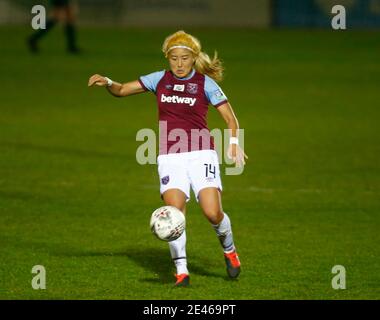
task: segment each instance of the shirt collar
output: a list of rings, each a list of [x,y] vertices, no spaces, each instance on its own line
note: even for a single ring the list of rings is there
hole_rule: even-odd
[[[174,72],[173,74],[174,78],[178,80],[187,80],[193,77],[195,73],[195,69],[192,69],[192,70],[188,76],[184,78],[179,78],[174,75]]]

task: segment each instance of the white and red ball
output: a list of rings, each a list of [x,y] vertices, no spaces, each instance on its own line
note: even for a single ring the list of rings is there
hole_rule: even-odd
[[[150,221],[150,227],[153,234],[154,234],[161,240],[169,242],[175,240],[180,237],[183,233],[185,229],[185,216],[180,210],[173,206],[164,206],[157,209],[152,213]]]

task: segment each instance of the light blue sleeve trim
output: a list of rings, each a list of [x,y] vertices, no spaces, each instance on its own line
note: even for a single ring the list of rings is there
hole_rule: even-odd
[[[157,85],[164,75],[165,74],[165,70],[160,71],[154,72],[153,73],[146,75],[140,77],[140,80],[148,91],[156,92]]]
[[[219,105],[220,103],[228,100],[226,96],[220,87],[213,79],[206,75],[205,76],[205,80],[204,89],[206,96],[210,103],[214,106]]]

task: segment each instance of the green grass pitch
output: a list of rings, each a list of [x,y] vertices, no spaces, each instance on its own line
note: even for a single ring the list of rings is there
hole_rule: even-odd
[[[241,176],[222,176],[224,209],[231,217],[236,244],[242,261],[242,276],[236,281],[227,280],[222,252],[213,230],[202,214],[192,195],[187,214],[188,260],[192,283],[191,288],[173,289],[174,272],[167,244],[154,239],[149,229],[150,213],[162,204],[159,194],[159,183],[155,165],[139,166],[135,159],[136,148],[142,143],[135,140],[136,132],[142,128],[157,129],[157,113],[154,96],[148,93],[118,100],[99,88],[87,88],[88,77],[94,73],[104,74],[117,81],[127,81],[167,66],[160,50],[162,40],[175,29],[80,29],[79,41],[85,52],[80,56],[66,56],[62,29],[56,28],[41,42],[41,55],[33,56],[27,52],[24,41],[30,30],[26,28],[2,28],[0,32],[1,51],[0,84],[0,299],[380,299],[379,249],[380,235],[380,71],[378,34],[372,31],[283,31],[188,29],[203,41],[203,48],[210,53],[217,49],[226,66],[226,77],[222,85],[245,131],[245,148],[250,160]],[[46,268],[47,290],[33,290],[31,285],[33,265],[42,265]],[[333,265],[343,265],[346,269],[346,290],[334,290],[331,285]],[[225,124],[216,111],[209,109],[209,128],[224,128]]]

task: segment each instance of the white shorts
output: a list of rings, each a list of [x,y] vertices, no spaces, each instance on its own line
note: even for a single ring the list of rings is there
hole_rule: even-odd
[[[209,187],[214,187],[222,191],[222,186],[220,176],[219,162],[217,153],[213,150],[200,150],[196,151],[159,155],[157,159],[158,165],[158,170],[160,181],[160,191],[161,195],[166,191],[170,189],[179,189],[185,193],[188,202],[190,199],[190,185],[198,202],[198,195],[200,190]]]

